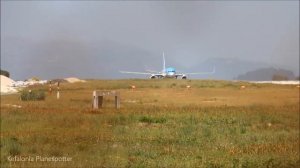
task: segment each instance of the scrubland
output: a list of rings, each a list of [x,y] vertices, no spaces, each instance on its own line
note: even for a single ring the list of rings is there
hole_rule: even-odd
[[[299,88],[293,85],[253,84],[241,82],[206,80],[140,80],[89,80],[84,83],[61,83],[60,88],[60,100],[56,99],[55,88],[51,95],[47,91],[47,86],[33,86],[27,89],[44,90],[47,98],[43,101],[21,101],[19,94],[1,96],[1,167],[161,167],[299,167]],[[118,90],[121,95],[121,109],[114,109],[113,97],[104,97],[104,108],[97,110],[92,109],[92,90]],[[71,157],[72,161],[68,162],[16,161],[8,161],[9,156],[26,157],[30,156],[57,157]],[[136,89],[130,89],[130,85],[135,85]],[[187,89],[188,84],[191,88]],[[245,88],[241,89],[242,84]]]

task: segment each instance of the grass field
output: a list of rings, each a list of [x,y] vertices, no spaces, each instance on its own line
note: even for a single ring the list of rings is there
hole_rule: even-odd
[[[60,100],[56,100],[56,93],[46,93],[46,101],[21,101],[19,94],[1,96],[1,167],[140,167],[256,167],[300,167],[299,152],[299,88],[293,85],[253,84],[242,82],[203,80],[90,80],[84,83],[69,84],[65,83],[61,84]],[[113,109],[113,98],[105,98],[104,108],[97,110],[92,110],[92,90],[118,90],[121,95],[121,109]],[[8,161],[15,156],[20,158],[33,157],[68,157],[73,160],[67,162],[41,161]],[[41,89],[47,91],[47,86],[36,86],[29,89]],[[136,85],[136,90],[130,90],[129,85]],[[190,85],[191,89],[186,89],[186,85]],[[247,87],[241,90],[241,84]]]

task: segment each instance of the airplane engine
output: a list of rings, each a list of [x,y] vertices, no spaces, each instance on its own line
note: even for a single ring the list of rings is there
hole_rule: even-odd
[[[149,77],[151,78],[149,79],[155,79],[157,77],[153,75]]]
[[[187,79],[187,77],[186,76],[182,76],[182,79]]]

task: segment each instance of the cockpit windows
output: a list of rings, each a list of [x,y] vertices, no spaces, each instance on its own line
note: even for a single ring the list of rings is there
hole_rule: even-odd
[[[175,73],[175,68],[167,68],[167,72],[171,72]]]

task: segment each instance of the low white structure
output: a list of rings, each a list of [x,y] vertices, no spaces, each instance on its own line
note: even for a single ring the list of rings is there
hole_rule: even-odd
[[[26,87],[32,85],[43,85],[47,83],[48,82],[47,80],[33,81],[34,80],[26,81],[15,81],[5,76],[1,75],[1,94],[7,94],[14,93],[18,92],[18,89],[21,88]]]
[[[3,75],[1,75],[1,81],[0,79],[1,85],[1,94],[4,94],[15,93],[18,91],[13,87],[12,86],[15,82],[15,81]]]
[[[78,78],[72,77],[67,78],[63,79],[70,83],[83,82],[87,82],[84,80],[82,80]]]
[[[261,84],[267,83],[274,84],[289,85],[299,85],[300,83],[300,81],[250,81],[250,83],[263,83]]]

